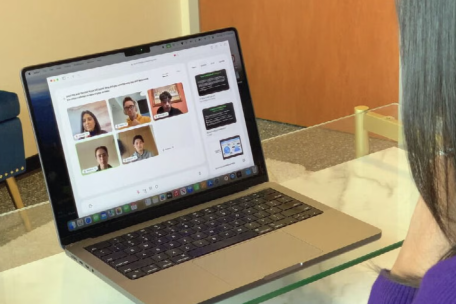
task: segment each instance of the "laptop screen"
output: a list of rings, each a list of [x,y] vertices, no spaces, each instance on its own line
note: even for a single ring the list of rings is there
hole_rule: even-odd
[[[234,30],[219,33],[185,38],[171,42],[141,47],[128,51],[114,52],[82,60],[78,59],[25,70],[23,76],[33,115],[38,141],[46,141],[46,117],[49,113],[40,113],[40,106],[44,106],[43,96],[50,97],[54,117],[74,200],[74,210],[66,219],[66,227],[69,232],[78,230],[130,214],[172,202],[202,192],[254,176],[258,171],[253,155],[238,83],[243,81],[243,68]]]

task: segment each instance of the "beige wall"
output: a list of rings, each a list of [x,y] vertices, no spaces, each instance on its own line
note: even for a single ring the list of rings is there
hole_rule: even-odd
[[[136,0],[132,1],[104,0],[81,0],[77,1],[47,0],[34,1],[18,0],[12,1],[0,0],[0,19],[2,24],[0,28],[0,89],[17,93],[19,97],[21,106],[20,118],[23,124],[25,148],[27,157],[34,155],[37,151],[26,103],[20,81],[20,69],[26,66],[46,62],[144,43],[167,38],[179,36],[183,33],[183,19],[186,23],[191,21],[193,16],[181,16],[188,13],[189,9],[181,9],[182,0]]]

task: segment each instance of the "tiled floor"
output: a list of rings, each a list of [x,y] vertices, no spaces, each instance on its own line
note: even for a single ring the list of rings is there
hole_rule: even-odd
[[[48,200],[48,197],[41,169],[40,170],[26,175],[20,176],[17,179],[19,188],[25,205],[27,206],[43,202]],[[260,136],[262,140],[270,138],[301,129],[302,127],[259,119],[257,119]],[[15,209],[12,201],[4,183],[0,184],[0,214],[11,211]]]

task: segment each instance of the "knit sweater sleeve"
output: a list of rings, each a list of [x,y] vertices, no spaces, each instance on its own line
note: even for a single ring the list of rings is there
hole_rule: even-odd
[[[382,271],[372,287],[371,293],[368,304],[423,304],[437,303],[448,304],[456,304],[456,256],[449,259],[439,262],[426,273],[423,278],[419,289],[402,285],[390,280],[387,275],[387,270]]]
[[[393,281],[389,278],[387,269],[382,271],[375,282],[372,288],[368,304],[412,304],[417,289],[412,287],[407,286],[397,283]]]

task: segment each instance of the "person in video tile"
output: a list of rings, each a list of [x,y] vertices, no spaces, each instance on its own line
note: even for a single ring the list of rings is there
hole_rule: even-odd
[[[142,160],[155,156],[153,153],[145,149],[144,148],[144,140],[142,136],[140,135],[136,135],[133,139],[133,145],[135,149],[135,151],[132,156],[138,158],[134,161],[138,161]]]
[[[161,114],[167,112],[168,114],[167,118],[168,117],[176,116],[182,114],[183,114],[182,111],[176,108],[172,107],[172,100],[171,102],[172,97],[170,93],[167,91],[163,91],[159,96],[159,98],[161,102],[161,107],[157,110],[157,114]]]
[[[140,114],[138,112],[137,102],[130,97],[125,97],[123,101],[124,114],[128,116],[129,117],[125,120],[128,124],[127,128],[128,127],[135,126],[142,124],[151,122],[151,118],[146,116],[143,116]]]
[[[108,169],[113,167],[108,163],[109,161],[109,155],[108,150],[106,146],[100,146],[95,149],[95,154],[97,161],[99,165],[98,166],[97,172],[100,171]]]
[[[106,131],[101,129],[100,124],[98,120],[94,114],[90,111],[86,110],[81,113],[81,133],[85,133],[87,132],[91,133],[87,136],[85,138],[90,137],[96,136],[97,135],[104,134],[108,133]],[[79,139],[83,139],[85,137],[81,138]]]

